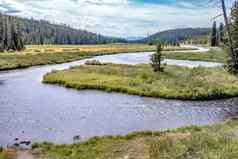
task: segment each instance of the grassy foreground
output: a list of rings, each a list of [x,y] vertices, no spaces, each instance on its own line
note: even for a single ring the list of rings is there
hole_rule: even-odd
[[[96,137],[92,138],[88,141],[80,143],[76,143],[71,145],[56,145],[48,143],[37,144],[33,145],[33,153],[34,153],[45,159],[234,159],[238,158],[238,138],[237,134],[238,130],[238,121],[227,121],[227,122],[210,126],[197,127],[195,126],[181,128],[164,132],[153,132],[149,131],[145,132],[137,132],[131,133],[126,136],[118,136]]]
[[[51,64],[55,64],[74,61],[87,57],[99,55],[111,54],[127,52],[134,52],[151,51],[155,51],[155,46],[144,45],[140,44],[109,44],[107,45],[54,45],[32,46],[27,46],[25,50],[21,52],[0,53],[0,71],[5,70],[21,68],[26,68],[32,66]],[[185,48],[170,46],[164,48],[168,51],[183,50],[190,48]]]
[[[238,78],[228,73],[222,68],[190,68],[174,66],[166,66],[165,73],[154,72],[152,68],[148,65],[138,65],[134,66],[128,65],[102,64],[101,65],[96,63],[92,66],[92,62],[90,65],[86,65],[74,67],[68,70],[60,71],[54,71],[45,75],[42,82],[53,84],[58,84],[69,88],[73,88],[81,90],[84,89],[96,89],[110,92],[114,91],[136,95],[154,97],[159,97],[171,99],[194,100],[217,99],[221,98],[238,96]]]
[[[1,147],[0,150],[0,159],[7,159],[7,154]]]

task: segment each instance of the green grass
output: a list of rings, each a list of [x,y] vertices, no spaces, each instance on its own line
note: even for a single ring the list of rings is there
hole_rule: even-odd
[[[200,67],[196,68],[190,68],[174,66],[166,66],[164,73],[154,72],[152,68],[148,65],[138,65],[134,66],[128,65],[102,64],[100,65],[86,65],[74,67],[70,69],[62,71],[54,71],[45,75],[43,81],[46,83],[62,85],[69,88],[73,88],[81,90],[86,89],[95,89],[110,92],[119,92],[142,96],[166,98],[171,99],[194,100],[198,100],[217,99],[238,96],[238,78],[229,74],[223,67],[215,68],[204,68]]]
[[[169,59],[186,60],[199,61],[203,61],[216,62],[225,63],[227,58],[226,55],[225,51],[221,50],[215,50],[213,49],[207,52],[201,52],[203,53],[198,52],[194,53],[194,52],[189,53],[189,52],[184,53],[178,52],[163,52],[164,58]]]
[[[112,54],[128,52],[133,52],[154,51],[156,46],[152,46],[140,44],[109,44],[107,45],[54,45],[32,46],[27,46],[25,50],[21,52],[0,53],[0,70],[8,70],[12,69],[25,68],[33,66],[52,64],[55,64],[79,60],[83,58],[88,57],[99,55]],[[167,46],[164,50],[170,51],[181,50],[185,50],[190,48],[184,48],[171,46]]]
[[[27,46],[25,50],[21,52],[0,53],[0,70],[8,70],[12,69],[25,68],[33,66],[52,64],[55,64],[79,60],[83,58],[88,57],[99,55],[112,54],[127,52],[134,52],[155,51],[155,46],[146,45],[140,44],[108,44],[106,45],[54,45],[32,46]],[[199,60],[220,62],[224,62],[225,56],[224,51],[218,51],[212,50],[207,53],[190,53],[168,52],[169,51],[194,50],[192,48],[184,48],[173,46],[165,46],[164,51],[164,58],[183,60]]]
[[[7,155],[5,151],[4,152],[3,148],[0,147],[0,159],[7,159]]]
[[[69,62],[76,60],[79,60],[83,58],[88,57],[82,53],[56,53],[52,54],[50,53],[48,54],[29,55],[0,55],[0,70],[5,70],[16,69],[25,68],[33,66],[43,65],[52,64],[56,64],[60,63]]]
[[[115,136],[95,137],[85,142],[77,143],[70,145],[58,145],[47,143],[37,144],[33,145],[33,152],[45,159],[50,159],[54,158],[61,159],[122,159],[126,158],[135,159],[234,159],[238,158],[238,121],[227,121],[227,122],[210,126],[203,126],[201,127],[193,126],[176,129],[163,132],[153,132],[149,131],[145,132],[137,132],[131,133],[126,136]]]

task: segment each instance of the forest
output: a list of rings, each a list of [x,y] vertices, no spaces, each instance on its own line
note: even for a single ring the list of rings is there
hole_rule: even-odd
[[[121,38],[109,37],[79,29],[75,29],[69,25],[63,24],[54,24],[48,21],[44,20],[36,20],[32,18],[30,19],[7,15],[0,13],[0,35],[1,51],[6,50],[21,50],[24,48],[24,44],[27,45],[33,45],[56,44],[68,44],[72,45],[85,44],[97,44],[120,43],[127,43],[128,41]],[[157,42],[157,41],[169,43],[171,44],[193,39],[197,37],[199,39],[203,38],[206,44],[207,40],[207,36],[211,33],[211,29],[207,28],[186,28],[182,29],[178,29],[170,30],[159,32],[148,37],[140,40],[130,41],[130,43],[147,43],[152,44]]]
[[[0,36],[1,50],[21,50],[24,44],[29,45],[58,44],[102,44],[111,43],[126,42],[124,39],[108,37],[93,33],[83,30],[73,28],[68,25],[62,24],[53,24],[47,21],[43,20],[38,20],[22,18],[3,14],[0,14]]]
[[[156,33],[141,40],[140,40],[136,42],[147,43],[155,42],[159,40],[161,42],[173,43],[178,42],[182,42],[190,39],[193,38],[193,39],[197,37],[206,36],[210,34],[211,30],[210,28],[182,28],[180,29],[176,29],[168,30]]]
[[[1,52],[5,50],[17,50],[19,51],[23,49],[24,47],[23,37],[20,29],[19,26],[14,17],[8,16],[3,16],[1,13],[0,16],[0,50]]]

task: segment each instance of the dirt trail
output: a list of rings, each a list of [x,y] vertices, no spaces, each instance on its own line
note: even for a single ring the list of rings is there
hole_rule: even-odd
[[[17,155],[16,159],[35,159],[31,151],[32,150],[19,150],[18,152],[17,150]]]

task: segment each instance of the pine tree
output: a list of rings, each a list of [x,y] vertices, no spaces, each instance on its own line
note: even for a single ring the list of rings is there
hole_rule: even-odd
[[[4,50],[4,28],[3,17],[1,13],[0,14],[0,52],[3,52]]]
[[[232,62],[235,64],[231,66],[233,67],[228,69],[231,70],[232,73],[237,74],[238,72],[238,1],[236,1],[232,9],[231,14],[231,32],[232,46],[234,50],[234,55],[235,55],[234,57],[230,57],[231,62]]]
[[[218,42],[217,37],[217,30],[216,21],[214,21],[213,24],[212,28],[211,41],[211,46],[213,47],[217,46],[217,40]]]
[[[20,50],[24,49],[24,43],[22,37],[23,39],[23,37],[19,28],[19,24],[17,23],[15,18],[11,16],[7,16],[0,13],[0,50],[2,53],[5,49],[6,51],[13,50],[11,51],[17,50],[21,51]]]
[[[12,19],[10,23],[11,23],[11,30],[10,28],[11,33],[11,37],[10,41],[11,39],[10,45],[10,49],[13,50],[17,50],[16,47],[18,45],[17,42],[18,44],[17,35],[16,28],[16,24],[14,19]]]
[[[3,46],[4,50],[7,50],[8,48],[8,33],[7,35],[8,31],[8,17],[5,16],[3,19],[4,26],[3,29],[3,35],[4,33],[3,38]]]
[[[156,53],[152,55],[151,60],[152,64],[151,64],[155,72],[159,72],[157,71],[163,72],[163,68],[161,67],[162,57],[162,52],[163,48],[160,42],[159,44],[158,42],[157,46]]]
[[[19,25],[20,24],[17,24],[15,30],[14,36],[14,40],[15,46],[17,51],[20,51],[24,49],[24,45],[23,38],[22,34],[19,28],[20,28]]]
[[[216,39],[216,47],[220,45],[220,35],[219,30],[217,30]]]
[[[224,31],[225,33],[224,26],[224,25],[221,21],[219,28],[219,41],[222,43],[226,42],[225,41],[225,36]]]

